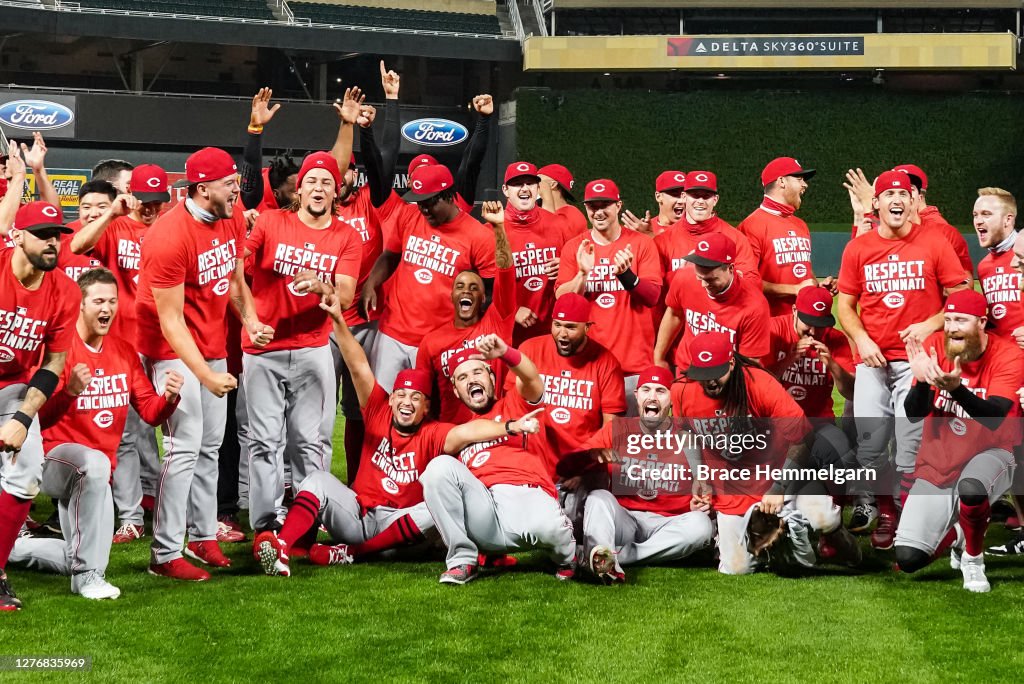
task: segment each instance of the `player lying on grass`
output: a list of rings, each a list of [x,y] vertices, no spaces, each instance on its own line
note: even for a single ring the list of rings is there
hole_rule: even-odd
[[[422,370],[408,369],[399,372],[390,397],[376,381],[366,356],[345,322],[338,297],[332,293],[323,296],[322,305],[334,321],[334,332],[346,364],[350,369],[364,419],[366,434],[358,475],[350,489],[328,472],[317,471],[302,481],[280,533],[264,532],[256,537],[253,552],[266,574],[290,576],[289,555],[293,546],[320,518],[337,545],[314,544],[308,551],[309,560],[317,565],[348,564],[356,557],[425,541],[425,534],[434,528],[433,520],[424,503],[420,479],[425,467],[443,453],[456,453],[471,444],[490,441],[513,434],[534,434],[541,428],[534,416],[542,409],[531,411],[519,418],[506,421],[476,420],[457,426],[427,419],[431,399],[429,377]],[[482,352],[498,356],[501,350],[495,347]],[[300,274],[298,288],[305,278],[315,278],[314,274]]]

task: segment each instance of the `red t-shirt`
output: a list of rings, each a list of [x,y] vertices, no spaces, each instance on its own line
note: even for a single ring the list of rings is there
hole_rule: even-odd
[[[474,414],[454,393],[446,363],[452,355],[464,349],[476,348],[477,342],[486,335],[495,334],[505,341],[511,339],[516,310],[515,297],[515,272],[513,268],[498,269],[491,305],[476,325],[466,328],[457,328],[452,320],[426,335],[417,349],[416,367],[429,372],[432,377],[436,397],[440,397],[439,416],[440,421],[460,424],[476,418]],[[498,358],[488,362],[495,374],[495,397],[500,398],[503,393],[502,379],[507,371],[505,364]]]
[[[393,417],[388,394],[380,385],[376,385],[363,412],[365,431],[359,469],[352,487],[364,510],[384,506],[399,509],[413,506],[423,502],[422,486],[419,482],[420,475],[432,459],[443,453],[445,441],[453,425],[425,420],[414,434],[406,435],[393,428]]]
[[[685,217],[654,239],[666,283],[670,285],[677,271],[686,270],[693,272],[693,266],[690,262],[684,261],[684,257],[694,252],[702,236],[712,232],[720,232],[730,237],[736,245],[736,254],[735,269],[754,281],[759,289],[761,286],[757,260],[754,255],[749,241],[745,235],[729,224],[716,216],[699,225],[691,224]]]
[[[807,354],[799,357],[787,368],[777,374],[782,385],[800,406],[809,418],[834,418],[833,396],[834,380],[826,364],[822,362],[814,349]],[[773,317],[770,322],[770,352],[768,357],[773,364],[784,359],[800,340],[793,325],[793,313]],[[830,351],[834,360],[849,373],[855,373],[852,350],[848,339],[844,333],[834,328],[826,328],[820,340]]]
[[[959,403],[955,402],[946,391],[937,390],[929,416],[925,418],[922,441],[916,461],[915,476],[941,487],[952,486],[958,479],[965,465],[978,453],[991,448],[1004,449],[1012,453],[1014,448],[1021,440],[1021,408],[1015,392],[1024,385],[1024,356],[1014,342],[990,334],[987,349],[977,361],[961,364],[963,386],[982,399],[1001,397],[1011,400],[1012,405],[1009,414],[994,432],[969,416]],[[945,372],[951,371],[955,365],[945,356],[943,332],[936,332],[926,340],[924,346],[926,353],[935,350],[940,365]]]
[[[716,331],[728,333],[741,354],[760,361],[769,351],[769,325],[770,317],[768,304],[759,286],[751,282],[743,275],[737,272],[731,285],[721,294],[712,298],[693,273],[683,274],[673,280],[666,298],[666,305],[676,311],[683,319],[683,329],[674,360],[677,368],[684,370],[690,365],[689,344],[701,332]]]
[[[246,249],[254,256],[252,289],[258,319],[275,330],[273,341],[262,348],[255,347],[247,335],[242,335],[242,347],[246,353],[257,354],[269,351],[292,350],[326,345],[331,328],[330,318],[320,306],[320,296],[293,290],[293,277],[301,271],[314,270],[321,281],[333,285],[338,275],[357,278],[362,249],[358,234],[336,217],[327,228],[319,230],[308,227],[290,209],[269,210],[260,215],[246,243]]]
[[[118,285],[119,309],[111,333],[124,340],[135,340],[137,335],[136,298],[141,258],[141,244],[148,227],[128,216],[121,216],[114,219],[101,234],[93,248],[91,254],[113,273]]]
[[[88,254],[76,254],[71,251],[71,242],[74,236],[61,234],[60,238],[61,244],[58,254],[57,266],[73,281],[77,281],[80,276],[87,271],[102,266],[99,260]],[[81,228],[80,223],[75,229]],[[67,225],[72,228],[72,223]],[[118,317],[120,319],[120,310]]]
[[[784,285],[796,285],[812,277],[810,232],[805,222],[794,215],[784,217],[778,212],[762,205],[739,224],[738,228],[748,239],[753,253],[759,264],[759,271],[762,281]],[[790,312],[795,301],[795,295],[768,297],[771,313],[774,316]]]
[[[744,480],[711,479],[713,507],[720,512],[733,515],[743,515],[752,504],[759,502],[771,485],[770,479],[757,477],[756,465],[769,465],[773,468],[782,468],[788,448],[801,441],[811,428],[799,406],[770,373],[761,369],[748,367],[744,369],[747,393],[749,417],[772,420],[769,426],[760,426],[754,434],[764,435],[764,448],[730,449],[702,449],[702,463],[714,469],[748,468],[751,478]],[[712,398],[707,396],[698,382],[679,381],[671,387],[674,414],[687,422],[696,435],[714,435],[718,440],[730,436],[737,437],[735,419],[724,414],[725,400],[723,396]]]
[[[1012,248],[998,254],[990,252],[979,262],[977,271],[981,286],[989,306],[990,333],[1010,338],[1013,330],[1024,325],[1024,306],[1021,302],[1021,273],[1010,265],[1014,257]]]
[[[961,265],[965,271],[973,276],[973,264],[966,239],[956,228],[948,223],[942,216],[937,207],[928,206],[919,213],[921,227],[938,229],[953,248]]]
[[[185,322],[199,350],[207,360],[226,358],[226,327],[224,321],[228,308],[230,282],[241,255],[246,233],[245,221],[240,211],[235,211],[232,218],[219,220],[212,225],[199,222],[190,215],[183,201],[161,216],[148,230],[143,250],[136,309],[138,316],[138,351],[151,360],[164,360],[176,358],[176,354],[163,337],[151,288],[171,288],[184,284],[184,316]]]
[[[545,390],[543,402],[546,407],[547,434],[551,449],[549,455],[555,460],[547,465],[553,471],[562,456],[580,449],[580,445],[602,426],[604,414],[620,414],[626,411],[624,380],[620,365],[610,352],[594,340],[589,340],[582,351],[568,357],[559,355],[551,335],[526,340],[519,350],[535,364],[544,382]],[[516,377],[510,374],[506,381],[506,393],[515,393]]]
[[[162,393],[158,395],[146,374],[136,351],[130,344],[111,335],[106,336],[99,351],[89,348],[76,332],[73,338],[58,389],[41,410],[40,417],[45,450],[49,451],[58,444],[69,443],[82,444],[98,450],[107,455],[111,462],[112,470],[117,464],[117,452],[124,430],[130,404],[147,423],[155,426],[164,423],[175,410],[179,400],[168,403]],[[93,378],[89,386],[77,397],[72,397],[64,391],[75,366],[82,362],[90,368]]]
[[[577,236],[567,241],[562,250],[556,288],[573,279],[579,271],[576,254],[583,239],[590,239],[594,245],[595,266],[587,278],[583,295],[592,302],[590,338],[608,349],[617,359],[626,375],[638,374],[652,364],[656,329],[650,307],[636,300],[614,274],[614,255],[629,245],[634,255],[632,270],[641,281],[648,281],[660,289],[662,285],[661,273],[653,240],[647,236],[624,227],[618,239],[606,245],[596,243],[589,233]]]
[[[552,212],[564,218],[564,231],[567,239],[574,236],[584,234],[588,232],[588,223],[585,214],[574,205],[568,204]]]
[[[380,320],[380,332],[406,345],[418,346],[426,334],[451,319],[451,291],[458,272],[474,269],[482,278],[492,278],[496,276],[494,235],[492,231],[461,211],[453,221],[438,227],[431,227],[417,210],[416,218],[400,227],[401,231],[387,236],[384,250],[399,254],[401,260],[390,281],[390,288]]]
[[[357,304],[360,298],[362,288],[383,249],[381,222],[377,210],[373,207],[368,186],[364,185],[355,191],[348,202],[339,205],[338,216],[341,221],[355,230],[361,244],[361,257],[358,269],[358,276],[353,303],[344,313],[345,322],[350,328],[368,322],[359,314]],[[375,320],[379,315],[373,312],[370,317]]]
[[[943,307],[943,289],[965,283],[968,278],[948,241],[934,239],[934,233],[914,225],[909,234],[901,239],[886,239],[873,231],[851,241],[844,250],[839,274],[839,291],[858,298],[861,321],[867,333],[878,346],[887,360],[906,360],[905,346],[898,333],[911,324],[927,320]],[[861,361],[857,352],[854,359]]]
[[[553,483],[554,472],[548,470],[547,465],[551,460],[548,454],[549,449],[543,431],[536,434],[528,435],[505,436],[492,441],[472,444],[461,451],[458,457],[487,488],[497,484],[536,486],[555,497],[556,493]],[[538,407],[529,405],[518,392],[510,392],[496,403],[488,413],[475,416],[480,419],[490,419],[501,423],[519,418]],[[545,421],[543,413],[536,416],[543,426]]]
[[[564,233],[564,221],[559,220],[555,215],[540,209],[535,210],[536,221],[531,224],[519,224],[511,218],[506,208],[504,226],[512,253],[516,279],[516,304],[530,309],[537,315],[537,322],[528,328],[515,325],[513,344],[518,345],[524,340],[550,332],[551,314],[554,303],[555,280],[547,277],[544,267],[546,263],[559,256],[567,237]]]
[[[75,328],[82,299],[80,289],[59,269],[45,274],[39,287],[29,291],[15,276],[11,267],[15,249],[2,249],[0,253],[0,363],[0,388],[15,384],[27,383],[33,373],[40,365],[45,352],[61,353],[68,350],[75,332]]]

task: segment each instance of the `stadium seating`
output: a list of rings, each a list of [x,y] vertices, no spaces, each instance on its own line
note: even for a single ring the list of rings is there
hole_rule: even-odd
[[[297,19],[306,18],[315,23],[403,29],[411,29],[494,35],[501,35],[501,29],[496,15],[468,14],[464,13],[390,9],[371,7],[361,7],[311,2],[288,2]]]
[[[264,0],[80,0],[80,4],[89,7],[146,12],[157,12],[211,16],[222,16],[255,19],[273,20],[274,17]]]

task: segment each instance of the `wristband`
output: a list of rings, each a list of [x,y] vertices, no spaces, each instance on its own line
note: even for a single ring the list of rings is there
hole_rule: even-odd
[[[519,434],[511,429],[511,424],[516,421],[509,420],[505,422],[505,429],[507,434],[513,436]]]
[[[32,421],[33,419],[23,412],[19,410],[14,413],[11,419],[19,423],[24,426],[27,430],[31,428]]]
[[[250,134],[262,134],[264,127],[261,125],[254,125],[250,124],[247,129]]]
[[[34,388],[43,393],[48,400],[57,387],[59,380],[57,375],[48,369],[40,368],[33,375],[28,384],[28,388]]]
[[[626,269],[624,272],[616,276],[625,289],[628,291],[636,288],[640,281],[639,277],[630,269]]]
[[[510,368],[518,366],[521,362],[523,357],[522,353],[510,346],[507,351],[501,356],[501,360]]]

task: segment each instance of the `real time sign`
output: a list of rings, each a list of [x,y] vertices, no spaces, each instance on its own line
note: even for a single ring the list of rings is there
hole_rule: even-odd
[[[733,56],[768,57],[813,56],[853,56],[864,55],[864,36],[763,36],[761,37],[690,37],[668,38],[667,43],[667,54],[671,57],[710,57]]]

